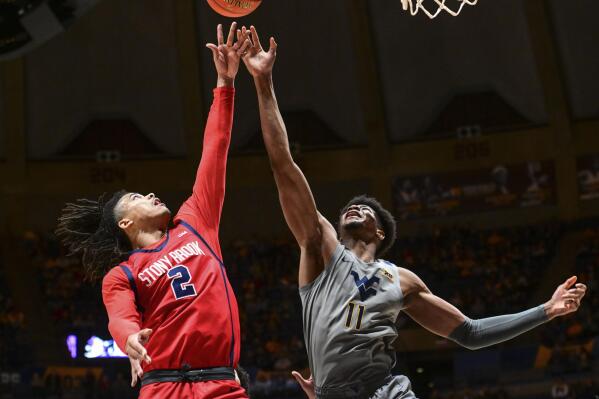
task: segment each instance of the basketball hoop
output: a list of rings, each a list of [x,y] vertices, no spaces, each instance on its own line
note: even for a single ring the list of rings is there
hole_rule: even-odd
[[[436,4],[436,10],[434,9],[435,5],[431,5],[428,10],[423,4],[424,0],[402,0],[403,11],[409,11],[412,15],[416,15],[421,10],[431,19],[436,18],[443,10],[453,16],[457,16],[462,10],[465,5],[476,5],[479,0],[430,0],[430,3]],[[451,7],[445,3],[450,3],[450,1],[457,3],[455,7],[449,8]]]

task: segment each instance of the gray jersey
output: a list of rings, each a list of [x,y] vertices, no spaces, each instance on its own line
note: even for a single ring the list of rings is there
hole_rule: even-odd
[[[402,307],[403,296],[400,288],[398,268],[394,265],[385,261],[378,260],[372,263],[366,263],[357,258],[351,251],[340,245],[335,249],[332,259],[321,274],[311,283],[301,288],[300,292],[303,308],[304,333],[309,362],[317,392],[319,397],[350,397],[347,392],[348,386],[360,386],[373,391],[378,386],[370,386],[384,380],[388,377],[395,362],[395,353],[392,344],[398,336],[395,322]]]

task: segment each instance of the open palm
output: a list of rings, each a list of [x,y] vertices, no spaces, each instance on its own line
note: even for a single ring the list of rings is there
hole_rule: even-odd
[[[219,77],[231,80],[235,79],[239,66],[241,54],[245,52],[250,43],[249,41],[245,43],[239,39],[241,36],[241,32],[236,29],[237,25],[234,21],[230,27],[226,42],[225,42],[221,23],[217,27],[217,44],[207,43],[206,47],[212,51],[214,63]],[[237,34],[238,41],[234,43],[235,35]]]
[[[240,41],[250,40],[251,44],[242,56],[243,61],[251,75],[254,77],[262,76],[271,74],[276,58],[276,54],[277,44],[272,36],[270,39],[270,46],[268,51],[265,51],[262,46],[257,31],[252,25],[248,31],[245,27],[242,28],[241,35],[242,39]]]

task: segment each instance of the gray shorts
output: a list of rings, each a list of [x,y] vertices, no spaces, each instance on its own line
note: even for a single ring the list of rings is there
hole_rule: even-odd
[[[406,376],[402,375],[397,375],[391,377],[384,385],[377,389],[370,399],[417,399],[417,398],[411,389],[411,384],[409,380]]]
[[[402,375],[393,376],[388,375],[381,384],[380,378],[378,383],[376,382],[369,383],[364,381],[347,384],[342,387],[330,388],[316,388],[316,397],[319,399],[417,399],[415,395],[411,390],[411,384],[408,378]]]

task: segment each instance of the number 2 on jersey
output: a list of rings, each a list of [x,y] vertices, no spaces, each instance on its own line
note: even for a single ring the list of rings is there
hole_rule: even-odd
[[[352,302],[351,301],[348,305],[348,312],[345,324],[347,328],[351,328],[355,307],[356,309],[356,304]],[[365,310],[365,306],[363,305],[357,305],[358,309],[357,319],[355,325],[355,329],[358,330],[361,328],[362,320]]]
[[[197,295],[194,285],[190,283],[191,277],[189,270],[186,266],[178,265],[168,271],[168,277],[171,278],[171,286],[176,299],[178,300],[183,298]]]

